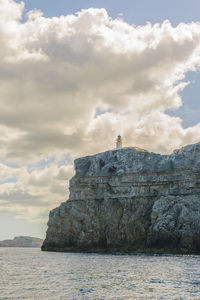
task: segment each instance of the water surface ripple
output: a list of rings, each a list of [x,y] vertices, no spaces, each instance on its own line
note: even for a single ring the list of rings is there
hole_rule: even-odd
[[[146,255],[110,255],[90,254],[68,253],[42,252],[38,249],[30,248],[0,248],[0,299],[69,299],[145,299],[200,299],[200,256]]]

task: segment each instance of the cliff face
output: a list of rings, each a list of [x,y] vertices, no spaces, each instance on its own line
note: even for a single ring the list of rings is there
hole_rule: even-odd
[[[195,253],[200,254],[200,142],[175,151],[172,155],[161,155],[131,148],[109,151],[92,156],[83,157],[75,160],[76,175],[70,180],[70,195],[69,200],[50,212],[47,234],[41,250],[58,251],[116,252],[123,252],[132,253],[136,252],[171,253]]]

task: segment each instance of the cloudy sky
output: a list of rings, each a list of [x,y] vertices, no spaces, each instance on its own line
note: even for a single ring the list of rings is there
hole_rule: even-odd
[[[68,198],[68,181],[73,175],[73,160],[78,157],[114,148],[117,134],[123,135],[124,146],[136,146],[160,153],[171,153],[173,149],[200,141],[200,25],[199,20],[200,2],[196,0],[171,0],[167,1],[153,0],[112,0],[108,1],[92,0],[63,1],[39,0],[21,2],[12,0],[0,0],[0,188],[0,239],[11,238],[16,235],[29,235],[44,237],[49,210],[57,206]]]

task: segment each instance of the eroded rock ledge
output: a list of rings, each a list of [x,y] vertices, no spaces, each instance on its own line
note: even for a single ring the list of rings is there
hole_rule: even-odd
[[[92,156],[83,157],[75,160],[76,175],[70,180],[70,195],[69,200],[50,212],[46,238],[41,250],[54,251],[100,252],[117,252],[134,253],[138,252],[149,253],[173,253],[200,254],[200,142],[175,151],[172,155],[162,155],[151,153],[133,148],[125,148],[118,150],[112,150]]]

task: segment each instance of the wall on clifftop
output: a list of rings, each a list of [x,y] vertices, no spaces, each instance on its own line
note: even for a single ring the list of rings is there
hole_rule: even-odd
[[[70,195],[69,200],[63,203],[57,208],[50,212],[47,235],[41,250],[58,251],[117,252],[125,252],[132,253],[136,252],[173,253],[200,253],[200,142],[175,151],[172,155],[161,155],[131,148],[125,148],[118,150],[112,150],[92,156],[83,157],[75,160],[75,175],[70,181]]]

